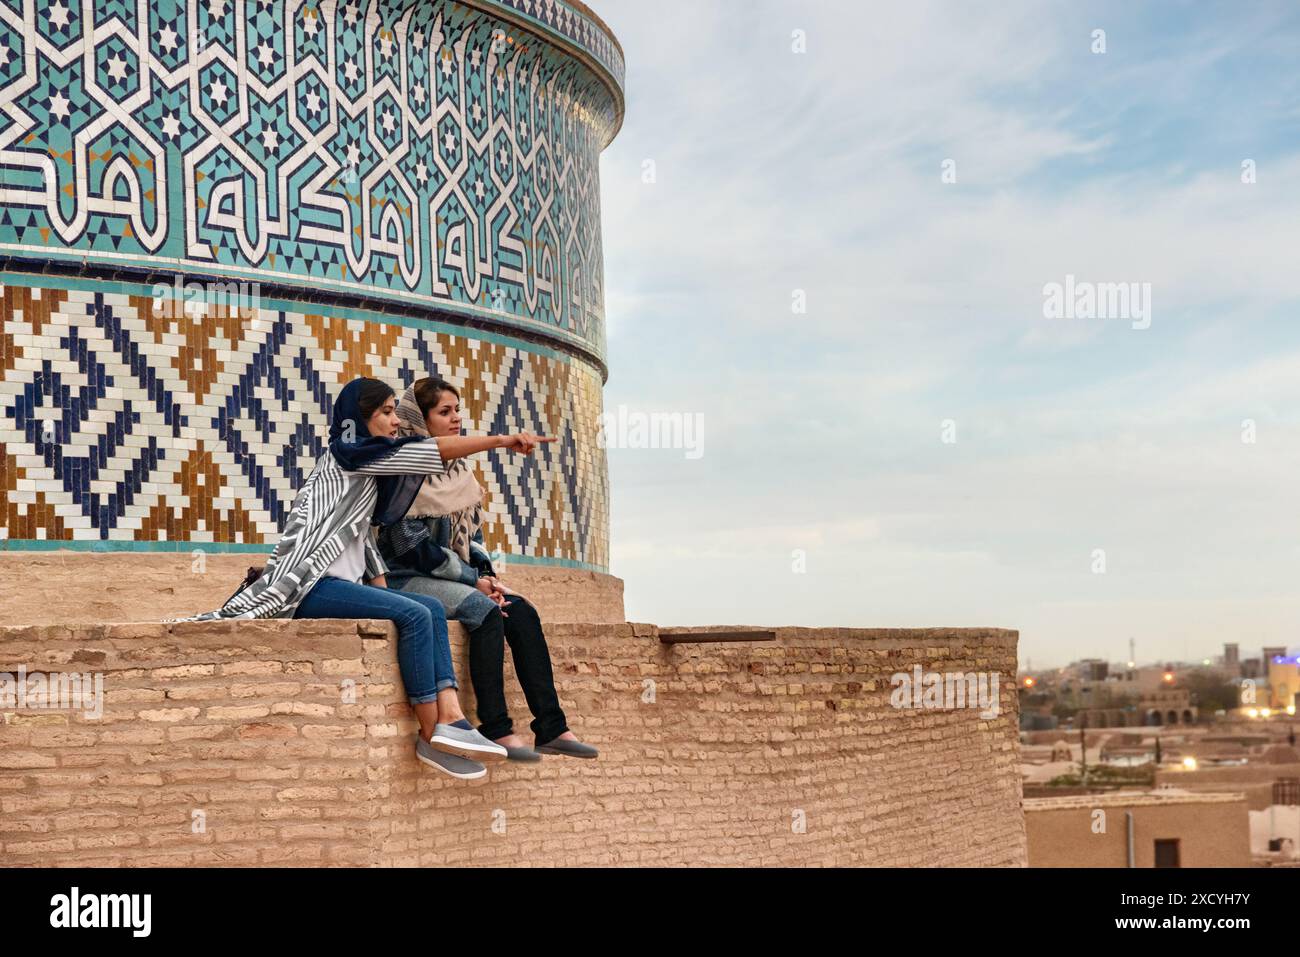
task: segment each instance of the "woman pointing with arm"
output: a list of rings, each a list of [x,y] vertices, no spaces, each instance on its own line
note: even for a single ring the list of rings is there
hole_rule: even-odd
[[[475,731],[460,707],[442,604],[424,596],[405,595],[382,588],[386,568],[370,533],[370,525],[388,523],[405,514],[426,475],[443,473],[445,462],[494,448],[529,454],[545,439],[528,434],[428,439],[398,437],[395,392],[379,380],[365,378],[352,381],[340,392],[333,409],[328,450],[321,456],[294,500],[278,544],[259,577],[216,610],[182,620],[199,621],[230,619],[301,618],[385,619],[395,622],[399,633],[397,656],[403,684],[420,726],[416,749],[418,759],[458,778],[481,778],[486,770],[478,760],[504,760],[507,751]]]

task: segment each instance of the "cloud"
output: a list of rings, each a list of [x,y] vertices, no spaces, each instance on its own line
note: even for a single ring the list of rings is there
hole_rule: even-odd
[[[1210,654],[1230,629],[1244,643],[1286,640],[1274,583],[1300,571],[1293,514],[1300,433],[1289,414],[1300,395],[1295,223],[1300,220],[1300,151],[1279,132],[1294,115],[1296,14],[1281,4],[1232,15],[1173,7],[1038,5],[708,3],[683,18],[645,4],[605,0],[599,10],[622,40],[630,64],[627,121],[601,164],[610,369],[605,404],[705,415],[705,458],[692,462],[665,450],[611,453],[614,572],[626,578],[629,612],[645,621],[860,625],[995,624],[1022,628],[1022,652],[1045,664],[1100,653],[1092,644],[1139,628],[1152,655]],[[1042,288],[1071,274],[1081,281],[1151,283],[1152,328],[1134,331],[1126,320],[1046,320]],[[1108,53],[1088,53],[1090,31],[1107,28]],[[1090,572],[1092,549],[1107,549],[1108,575]],[[790,571],[794,548],[809,552],[807,575]],[[1259,181],[1242,183],[1240,162],[1255,158]],[[790,53],[794,29],[806,31],[807,54]],[[945,158],[956,160],[957,183],[940,181]],[[1257,442],[1241,442],[1245,418],[1257,420]],[[955,421],[958,442],[942,442],[941,422]],[[656,182],[642,183],[643,160],[655,161]],[[792,312],[795,289],[806,295],[807,312]]]

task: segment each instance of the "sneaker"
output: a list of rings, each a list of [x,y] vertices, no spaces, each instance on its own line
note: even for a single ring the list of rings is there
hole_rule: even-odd
[[[541,754],[550,754],[589,759],[597,759],[599,752],[595,747],[575,740],[556,738],[549,742],[535,744],[535,751]]]
[[[491,761],[505,760],[509,756],[506,748],[481,735],[477,730],[460,728],[446,724],[437,724],[430,743],[432,747],[438,750],[474,760]]]
[[[479,762],[435,749],[429,743],[417,735],[416,756],[422,762],[458,779],[469,780],[481,778],[486,775],[486,767]]]

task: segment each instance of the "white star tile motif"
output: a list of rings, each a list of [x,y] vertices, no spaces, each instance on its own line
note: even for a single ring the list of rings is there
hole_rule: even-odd
[[[157,33],[157,41],[159,49],[165,52],[173,52],[178,46],[179,40],[177,32],[170,26],[165,26]]]
[[[62,0],[58,0],[58,2],[52,3],[48,9],[46,15],[51,25],[59,30],[64,30],[69,26],[70,20],[70,12],[67,6]]]
[[[61,92],[56,92],[51,97],[49,107],[50,114],[61,119],[66,119],[70,112],[70,100]]]
[[[175,113],[169,112],[161,119],[161,127],[165,136],[170,139],[174,139],[178,137],[181,131],[181,126],[178,118]]]
[[[128,74],[128,65],[124,57],[116,55],[111,57],[107,60],[105,65],[107,74],[115,80],[124,80]]]

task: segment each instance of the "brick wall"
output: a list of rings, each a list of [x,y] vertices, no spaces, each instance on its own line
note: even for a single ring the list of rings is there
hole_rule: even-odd
[[[1178,840],[1180,867],[1249,867],[1251,863],[1248,812],[1241,793],[1181,794],[1143,792],[1026,799],[1024,805],[1030,867],[1126,867],[1128,862],[1127,813],[1134,814],[1134,867],[1154,868],[1156,840]]]
[[[1238,766],[1202,766],[1193,771],[1180,768],[1157,771],[1155,782],[1157,786],[1166,785],[1195,792],[1216,792],[1230,791],[1244,793],[1248,810],[1261,810],[1271,806],[1273,783],[1282,778],[1300,778],[1300,764],[1275,764],[1252,763]]]
[[[205,546],[194,545],[177,552],[146,552],[4,551],[0,542],[0,581],[21,583],[21,587],[0,587],[0,622],[39,622],[47,624],[132,622],[140,619],[145,608],[154,619],[185,617],[220,607],[243,579],[249,565],[264,565],[270,552],[241,554],[204,554],[200,564],[194,554]],[[551,565],[529,564],[509,557],[497,565],[500,576],[515,590],[527,596],[550,621],[624,622],[623,581],[607,574]]]
[[[90,671],[104,674],[104,715],[0,708],[0,852],[9,865],[532,864],[718,864],[1025,865],[1027,852],[1020,800],[1015,684],[1003,680],[999,717],[982,719],[975,710],[910,711],[891,708],[889,675],[920,662],[926,669],[1016,672],[1016,632],[985,629],[887,630],[779,629],[777,643],[663,645],[654,626],[637,624],[547,625],[561,696],[574,731],[603,750],[597,762],[548,757],[538,766],[499,764],[478,782],[456,782],[414,761],[414,723],[401,692],[390,625],[386,622],[274,621],[208,624],[0,627],[0,671]],[[453,625],[453,646],[470,708],[463,633]],[[525,733],[529,717],[510,673],[512,715]],[[344,701],[341,687],[355,681],[355,704]]]

